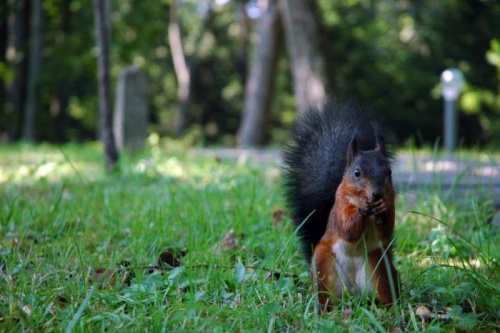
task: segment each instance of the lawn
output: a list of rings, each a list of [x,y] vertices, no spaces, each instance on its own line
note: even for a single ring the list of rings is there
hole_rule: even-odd
[[[162,141],[133,156],[122,156],[119,173],[104,175],[101,147],[97,144],[53,146],[47,145],[13,145],[0,147],[0,331],[208,331],[324,331],[465,330],[500,330],[500,232],[490,219],[497,211],[491,198],[471,196],[465,203],[449,203],[430,187],[421,190],[410,200],[403,192],[398,196],[395,259],[403,282],[401,299],[397,307],[387,311],[366,299],[346,296],[332,313],[322,314],[316,311],[316,298],[310,288],[308,269],[300,254],[298,243],[284,205],[280,185],[280,170],[277,162],[260,164],[247,160],[220,159],[199,154],[196,150],[185,151],[178,143]],[[424,319],[414,313],[423,305],[431,311]]]

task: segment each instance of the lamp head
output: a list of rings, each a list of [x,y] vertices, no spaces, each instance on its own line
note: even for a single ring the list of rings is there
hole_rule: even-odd
[[[441,76],[441,80],[443,87],[443,95],[445,100],[456,100],[461,92],[464,82],[464,77],[462,72],[458,69],[454,68],[450,68],[442,72]]]

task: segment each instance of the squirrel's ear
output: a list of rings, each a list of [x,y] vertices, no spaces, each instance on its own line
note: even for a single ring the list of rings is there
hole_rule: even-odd
[[[356,134],[355,134],[351,140],[347,152],[347,166],[350,166],[354,161],[354,160],[358,153],[358,148]]]
[[[376,145],[375,150],[377,151],[381,151],[383,155],[386,155],[386,144],[384,136],[382,135],[380,127],[377,126],[379,125],[374,124],[373,126],[375,135]]]

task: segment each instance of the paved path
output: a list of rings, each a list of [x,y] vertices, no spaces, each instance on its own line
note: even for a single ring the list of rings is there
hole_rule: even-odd
[[[394,167],[393,174],[395,185],[399,193],[410,199],[410,200],[420,194],[425,194],[431,190],[440,192],[443,199],[453,202],[459,202],[470,203],[472,195],[478,200],[492,199],[497,207],[500,207],[500,160],[495,158],[485,159],[465,158],[453,155],[443,156],[420,155],[416,156],[404,153],[398,155]],[[279,151],[275,149],[240,149],[224,148],[222,149],[197,149],[195,153],[223,158],[236,159],[243,161],[249,160],[260,163],[281,165],[281,156]]]

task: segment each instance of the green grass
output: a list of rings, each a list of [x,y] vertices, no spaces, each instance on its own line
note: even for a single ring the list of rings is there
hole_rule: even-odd
[[[419,191],[416,202],[400,195],[397,206],[397,245],[395,256],[403,284],[400,307],[387,312],[364,299],[346,297],[331,314],[320,314],[315,311],[315,297],[309,287],[308,269],[300,256],[298,244],[288,216],[279,227],[274,224],[273,213],[284,209],[279,183],[279,166],[271,164],[262,165],[197,156],[195,152],[185,153],[172,142],[165,145],[150,147],[137,156],[122,156],[120,173],[105,176],[100,145],[66,145],[61,148],[43,145],[16,145],[0,147],[0,331],[162,331],[302,331],[387,331],[399,327],[403,330],[500,330],[500,244],[499,229],[488,222],[495,211],[490,201],[471,196],[467,205],[449,204],[430,189]],[[188,249],[179,268],[157,267],[158,259],[168,249]],[[413,313],[422,304],[441,317],[423,322]],[[237,245],[225,251],[218,245],[229,230],[234,230]]]

